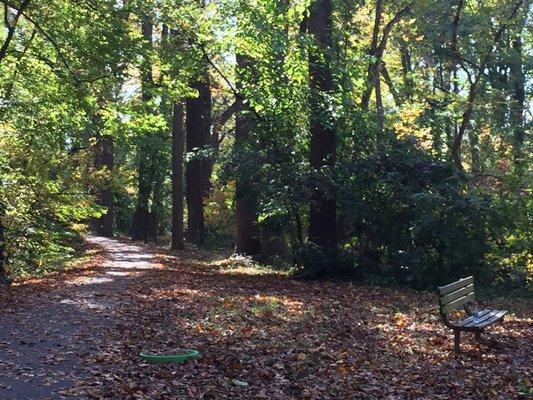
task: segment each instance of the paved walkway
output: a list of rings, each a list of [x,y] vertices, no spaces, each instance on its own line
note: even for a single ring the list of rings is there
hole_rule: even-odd
[[[133,280],[154,267],[153,256],[137,246],[111,239],[96,237],[87,237],[90,243],[101,246],[105,249],[103,268],[96,275],[88,276],[68,277],[65,284],[30,298],[22,307],[7,314],[0,318],[0,400],[34,400],[41,399],[84,398],[76,395],[75,382],[84,376],[83,359],[88,355],[96,354],[99,350],[99,342],[114,325],[113,311],[117,304],[125,298],[124,292]]]

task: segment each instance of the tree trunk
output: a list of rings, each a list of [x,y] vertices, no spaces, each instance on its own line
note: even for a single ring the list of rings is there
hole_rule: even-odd
[[[171,248],[174,250],[180,250],[184,248],[184,207],[183,174],[183,158],[185,134],[184,130],[183,121],[184,112],[182,103],[175,103],[173,107],[172,132],[172,237]]]
[[[138,196],[136,209],[134,213],[131,234],[133,239],[147,241],[151,231],[151,224],[152,218],[149,207],[149,201],[151,193],[153,180],[151,176],[150,159],[148,144],[143,141],[138,149]],[[149,57],[145,56],[141,70],[141,79],[142,99],[147,109],[152,97],[151,90],[153,86],[153,79],[152,66]],[[144,16],[141,27],[143,37],[150,50],[152,46],[153,26],[149,18]]]
[[[186,110],[187,114],[186,123],[186,148],[188,153],[196,153],[201,150],[205,150],[210,142],[211,114],[211,97],[209,76],[206,68],[200,80],[192,84],[192,87],[198,91],[198,97],[186,99]],[[208,161],[200,154],[195,154],[187,164],[186,177],[187,202],[188,214],[188,227],[187,234],[188,238],[192,243],[199,244],[203,244],[205,239],[204,234],[204,206],[203,201],[204,197],[207,193],[209,178],[207,175],[208,169]]]
[[[376,5],[375,18],[371,45],[368,51],[368,55],[373,58],[368,68],[367,83],[367,87],[362,96],[361,103],[363,110],[368,110],[370,98],[373,90],[375,90],[376,100],[376,120],[379,130],[383,130],[384,120],[384,113],[381,89],[381,77],[383,61],[382,61],[387,42],[391,32],[395,25],[400,22],[402,18],[410,12],[413,1],[409,3],[404,7],[384,26],[381,39],[378,43],[378,38],[381,27],[381,22],[383,10],[383,0],[377,0]]]
[[[384,113],[382,94],[381,89],[381,62],[377,62],[375,70],[375,86],[376,108],[376,115],[378,130],[383,132],[385,116]]]
[[[164,183],[169,166],[165,165],[161,166],[156,164],[163,161],[161,160],[153,160],[154,176],[152,196],[152,202],[151,211],[153,222],[152,230],[150,233],[156,243],[159,235],[164,233],[163,225],[163,217],[165,208],[164,201],[165,194]]]
[[[479,140],[478,135],[471,125],[470,125],[468,129],[468,135],[470,148],[471,164],[471,172],[474,174],[479,174],[481,171],[481,161],[479,149]]]
[[[475,102],[480,88],[479,87],[482,82],[482,75],[494,51],[495,46],[498,44],[503,34],[523,4],[524,0],[518,0],[512,8],[509,16],[496,32],[493,37],[493,44],[488,50],[477,67],[477,72],[475,78],[470,86],[465,109],[463,113],[461,123],[452,143],[451,152],[452,159],[458,170],[463,170],[461,155],[461,146],[464,135],[472,117],[474,109]],[[457,45],[456,40],[453,44],[454,51],[456,51]],[[459,9],[456,15],[456,19],[458,19]],[[459,7],[462,3],[462,0],[459,0]],[[454,26],[456,26],[455,19],[454,21]],[[454,39],[456,36],[454,33]]]
[[[372,39],[368,53],[368,57],[376,57],[378,46],[379,33],[381,29],[381,21],[383,9],[383,0],[376,0],[376,4]],[[367,80],[367,87],[364,92],[362,98],[361,103],[363,110],[368,110],[372,90],[377,86],[375,80],[377,76],[377,63],[381,62],[376,59],[371,61],[368,67]]]
[[[0,284],[4,284],[9,283],[9,279],[7,278],[5,270],[5,266],[7,262],[6,250],[5,225],[4,221],[5,215],[5,210],[3,204],[0,203]]]
[[[318,52],[316,49],[309,52],[310,103],[311,115],[310,130],[311,134],[310,153],[310,163],[312,168],[320,173],[321,168],[334,165],[336,155],[336,142],[335,133],[328,120],[330,119],[327,95],[333,91],[333,79],[327,56],[322,57],[320,53],[327,52],[332,47],[332,0],[317,0],[312,2],[308,25],[308,29],[318,46]],[[325,249],[336,250],[337,242],[336,201],[333,193],[328,193],[324,189],[313,185],[311,202],[310,207],[309,236],[310,241]]]
[[[412,66],[411,57],[408,45],[406,41],[400,38],[401,46],[400,46],[402,67],[403,86],[402,95],[403,101],[410,99],[413,95],[414,81],[413,83],[411,75],[412,70]]]
[[[240,254],[257,255],[260,250],[260,237],[256,213],[257,201],[257,197],[253,187],[253,183],[248,175],[240,173],[236,180],[235,202],[236,206],[235,216],[236,220],[236,247],[235,251]],[[247,148],[247,143],[249,139],[253,122],[252,117],[247,110],[243,110],[236,115],[235,136],[234,148],[236,153],[241,152]],[[241,71],[249,65],[250,61],[243,56],[237,54],[237,67]],[[238,84],[239,90],[242,86],[242,74],[238,72],[239,80]]]
[[[512,56],[510,66],[511,96],[512,100],[511,107],[511,120],[513,135],[513,155],[516,165],[520,169],[523,163],[523,148],[525,137],[524,115],[525,103],[525,79],[523,69],[522,43],[521,36],[517,36],[512,42]]]
[[[99,235],[107,237],[113,237],[114,213],[114,195],[112,185],[112,178],[114,167],[114,142],[112,137],[108,135],[98,136],[95,151],[95,165],[96,169],[106,169],[110,176],[104,187],[99,190],[99,205],[106,208],[106,213],[94,222],[95,231]]]

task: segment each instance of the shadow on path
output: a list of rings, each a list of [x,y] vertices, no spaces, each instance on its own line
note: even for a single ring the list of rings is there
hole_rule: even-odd
[[[83,360],[98,353],[101,340],[114,326],[114,309],[124,298],[123,294],[132,281],[155,266],[153,256],[137,246],[111,239],[89,236],[88,243],[105,248],[102,265],[91,276],[68,276],[58,279],[63,279],[62,284],[50,290],[30,295],[18,308],[9,312],[0,318],[0,400],[60,399],[69,394],[78,398],[84,398],[75,394],[75,381],[83,377],[82,368]]]

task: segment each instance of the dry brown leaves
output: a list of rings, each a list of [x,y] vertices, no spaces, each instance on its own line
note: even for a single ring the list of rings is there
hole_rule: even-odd
[[[500,399],[524,398],[531,389],[530,366],[532,324],[530,309],[522,307],[522,316],[511,316],[489,333],[502,344],[502,349],[488,349],[476,343],[470,335],[463,333],[461,356],[452,353],[452,334],[439,321],[435,297],[431,294],[358,285],[344,282],[299,282],[275,274],[248,275],[226,268],[172,256],[159,253],[160,261],[168,268],[148,273],[134,283],[117,313],[117,326],[110,331],[104,356],[94,360],[93,379],[85,388],[94,398],[127,399],[396,399]],[[182,365],[154,366],[142,363],[137,354],[145,349],[165,351],[174,348],[196,348],[203,354],[202,359]]]
[[[98,342],[91,343],[91,333],[86,336],[87,357],[83,359],[84,378],[71,394],[83,393],[93,399],[424,399],[525,399],[531,391],[532,318],[530,308],[522,302],[513,304],[520,312],[490,329],[490,335],[502,344],[500,349],[487,348],[476,343],[469,334],[463,334],[461,355],[454,356],[452,334],[438,319],[436,296],[426,293],[358,285],[345,282],[309,282],[295,281],[276,274],[250,274],[231,269],[225,263],[206,263],[204,255],[187,253],[188,259],[159,252],[158,261],[166,267],[149,270],[132,278],[127,289],[113,294],[117,305],[112,312],[112,324],[102,322]],[[177,348],[194,348],[201,352],[202,358],[185,364],[156,366],[143,363],[138,355],[142,350],[165,351]]]

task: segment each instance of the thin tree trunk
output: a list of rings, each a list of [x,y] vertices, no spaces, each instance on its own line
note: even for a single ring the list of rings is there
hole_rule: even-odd
[[[516,165],[521,168],[523,163],[523,148],[525,137],[524,115],[525,103],[525,78],[523,70],[522,42],[520,34],[512,42],[512,56],[510,66],[511,96],[512,100],[511,107],[511,119],[513,135],[513,154]]]
[[[400,47],[402,67],[403,85],[402,96],[403,100],[412,98],[414,85],[412,81],[411,75],[412,69],[411,57],[409,49],[406,41],[400,38]]]
[[[95,221],[95,229],[97,234],[106,237],[113,237],[114,215],[114,195],[112,185],[112,177],[114,169],[114,145],[113,138],[108,135],[98,136],[95,151],[95,167],[98,169],[106,169],[110,176],[109,180],[104,187],[99,190],[99,199],[98,204],[107,209],[106,213]]]
[[[384,117],[385,119],[384,113],[383,102],[381,88],[381,62],[376,65],[375,91],[376,103],[376,116],[378,128],[379,131],[382,131],[384,127]]]
[[[207,162],[207,170],[206,175],[209,179],[212,175],[215,163],[218,157],[221,143],[226,135],[222,135],[224,125],[229,121],[232,116],[236,114],[239,110],[243,109],[243,102],[239,99],[237,99],[228,107],[213,119],[212,126],[212,133],[210,139],[210,145],[212,153]],[[211,183],[209,182],[208,192],[211,192]]]
[[[250,177],[240,173],[236,180],[235,202],[236,208],[235,212],[236,224],[236,247],[235,251],[240,254],[257,255],[260,250],[260,235],[256,217],[257,199]],[[236,153],[242,152],[246,149],[251,132],[252,123],[253,123],[250,113],[246,111],[241,111],[236,115],[235,136],[235,141],[234,146]],[[250,65],[250,60],[241,55],[237,55],[237,63],[239,80],[238,85],[239,91],[242,87],[242,71]]]
[[[153,238],[155,242],[157,242],[159,234],[163,233],[162,224],[165,205],[164,207],[164,183],[169,166],[165,165],[162,166],[157,164],[163,162],[163,156],[152,160],[152,168],[154,168],[154,176],[152,196],[152,203],[151,212],[153,224],[150,234]]]
[[[4,222],[5,214],[5,210],[4,205],[0,202],[0,284],[5,284],[10,282],[6,275],[5,266],[7,262],[6,247],[6,243],[5,232],[6,228]]]
[[[378,38],[381,25],[381,21],[383,9],[383,4],[382,0],[377,0],[376,5],[375,20],[374,24],[372,40],[368,53],[373,59],[368,68],[367,83],[367,87],[362,96],[361,105],[364,110],[368,109],[370,99],[372,92],[372,90],[378,88],[381,72],[382,58],[387,45],[388,39],[393,28],[406,15],[410,12],[414,1],[412,1],[404,7],[384,26],[381,39],[378,43]],[[379,109],[376,110],[378,121],[379,124],[382,119],[381,114],[383,111]],[[380,99],[376,101],[382,101]]]
[[[184,249],[184,201],[183,178],[183,158],[185,135],[183,123],[184,112],[182,103],[175,103],[173,107],[172,132],[172,238],[171,249],[178,250]]]
[[[207,68],[205,68],[203,75],[198,81],[193,83],[192,87],[198,91],[198,97],[186,99],[186,110],[187,114],[186,123],[186,148],[188,153],[196,153],[209,147],[211,122],[211,100],[210,83]],[[196,244],[203,244],[205,239],[204,226],[204,206],[203,199],[206,194],[209,178],[207,175],[208,169],[208,160],[198,154],[195,154],[192,159],[188,162],[186,172],[186,178],[188,217],[188,227],[187,234],[190,241]]]
[[[328,56],[322,57],[320,53],[327,52],[332,46],[332,0],[317,0],[312,2],[308,24],[308,30],[318,45],[318,50],[310,50],[309,55],[309,66],[311,123],[310,164],[314,170],[319,171],[323,168],[334,164],[336,156],[336,139],[334,130],[328,122],[330,116],[327,95],[333,91],[333,79],[330,67],[327,63]],[[310,241],[325,249],[336,250],[337,244],[336,202],[334,193],[327,193],[323,188],[313,187],[310,207],[309,226],[309,237]]]
[[[153,180],[151,174],[149,148],[148,144],[144,140],[138,148],[138,196],[136,209],[134,213],[131,235],[134,240],[140,240],[147,241],[151,231],[152,217],[150,214],[149,203],[152,187]],[[147,109],[152,98],[153,77],[152,66],[149,57],[145,57],[141,70],[141,79],[142,99]],[[150,50],[152,46],[153,26],[148,17],[144,17],[142,23],[141,28],[143,37]]]
[[[379,33],[381,29],[381,21],[383,9],[383,0],[376,0],[376,4],[373,30],[372,39],[368,53],[369,57],[375,57],[377,52],[378,46]],[[367,110],[368,108],[372,91],[376,86],[375,82],[376,74],[376,61],[379,60],[373,60],[370,64],[368,68],[367,87],[362,97],[361,104],[363,109]]]
[[[465,109],[463,113],[461,123],[452,143],[451,153],[452,159],[455,165],[459,170],[463,170],[463,167],[461,159],[461,146],[464,135],[472,117],[475,101],[480,88],[483,73],[494,51],[495,44],[498,44],[503,34],[512,20],[524,2],[521,0],[516,2],[511,11],[511,13],[504,24],[503,23],[493,37],[493,42],[482,59],[477,69],[477,72],[473,82],[470,86]],[[456,49],[456,44],[454,44],[454,49]],[[462,0],[459,0],[461,5]]]
[[[481,160],[479,150],[479,140],[477,132],[473,128],[472,126],[469,126],[468,133],[469,143],[470,147],[471,163],[471,172],[474,174],[479,174],[481,170]]]
[[[398,107],[402,105],[402,99],[401,99],[399,94],[395,87],[393,82],[384,63],[382,63],[381,70],[384,79],[393,97],[395,105]]]

